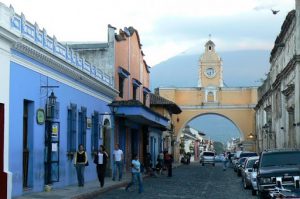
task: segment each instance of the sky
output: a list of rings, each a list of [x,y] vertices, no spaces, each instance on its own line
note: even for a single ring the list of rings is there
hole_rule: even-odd
[[[33,23],[37,22],[40,28],[45,28],[48,34],[51,36],[55,35],[58,41],[99,42],[107,42],[107,25],[110,24],[118,29],[131,26],[138,30],[142,45],[142,49],[146,56],[144,58],[149,66],[154,66],[161,62],[181,53],[198,53],[211,33],[211,39],[217,44],[219,51],[232,51],[242,49],[256,49],[271,50],[277,35],[279,34],[281,25],[287,13],[295,7],[295,0],[176,0],[69,0],[0,0],[4,4],[13,6],[16,13],[24,13],[27,20]],[[273,15],[270,9],[280,10],[279,14]]]

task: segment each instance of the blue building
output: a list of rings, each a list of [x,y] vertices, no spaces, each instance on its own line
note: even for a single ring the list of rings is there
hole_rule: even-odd
[[[119,93],[114,89],[113,66],[109,64],[105,67],[111,67],[112,74],[105,74],[102,69],[91,64],[65,45],[57,41],[55,37],[50,37],[45,30],[41,30],[37,25],[26,21],[25,16],[16,14],[12,7],[9,8],[0,3],[0,94],[1,114],[4,106],[3,122],[1,118],[0,129],[3,129],[3,137],[0,131],[0,143],[4,142],[3,169],[0,165],[0,175],[7,176],[7,194],[7,198],[21,195],[27,192],[43,191],[45,184],[50,184],[55,188],[77,183],[76,175],[72,160],[74,152],[76,152],[78,144],[84,144],[90,161],[92,162],[92,154],[104,140],[103,133],[114,133],[110,130],[112,126],[111,112],[108,106]],[[85,169],[85,177],[86,181],[96,180],[95,166],[91,164]],[[114,143],[114,136],[109,136],[110,143]]]

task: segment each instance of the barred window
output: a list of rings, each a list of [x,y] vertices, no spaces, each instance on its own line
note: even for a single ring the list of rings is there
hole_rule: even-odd
[[[68,119],[67,134],[68,138],[67,143],[67,151],[70,152],[76,152],[76,132],[77,134],[76,128],[77,110],[77,105],[75,104],[71,104],[69,110],[68,108],[68,112],[67,121]]]

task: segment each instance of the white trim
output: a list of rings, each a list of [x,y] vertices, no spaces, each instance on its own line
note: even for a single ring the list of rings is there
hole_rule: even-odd
[[[7,199],[11,198],[12,188],[12,175],[9,171],[9,130],[10,114],[9,110],[10,104],[10,98],[9,100],[10,94],[10,61],[11,57],[10,52],[10,43],[5,40],[0,38],[0,66],[1,70],[0,77],[0,103],[4,103],[5,107],[4,118],[5,116],[4,127],[4,163],[3,167],[8,176],[7,177]]]
[[[197,91],[206,89],[208,87],[158,87],[159,90],[177,90],[175,91],[180,90],[178,91],[183,90],[192,90]],[[250,90],[256,89],[259,87],[255,86],[251,86],[247,87],[214,87],[220,89],[220,91],[233,91]]]
[[[104,101],[108,103],[111,103],[113,99],[111,98],[109,98],[103,95],[93,91],[92,90],[87,88],[88,87],[83,87],[83,86],[68,79],[64,78],[57,74],[48,70],[44,69],[41,67],[33,63],[19,57],[15,55],[12,55],[12,61],[34,71],[49,77],[55,80],[67,85],[80,91]]]
[[[217,103],[212,103],[211,105],[197,106],[181,106],[179,107],[183,110],[195,109],[196,112],[198,108],[198,110],[201,109],[220,109],[218,110],[223,109],[233,109],[237,110],[241,109],[242,110],[247,110],[252,109],[257,105],[253,104],[249,104],[248,106],[242,105],[214,105]]]

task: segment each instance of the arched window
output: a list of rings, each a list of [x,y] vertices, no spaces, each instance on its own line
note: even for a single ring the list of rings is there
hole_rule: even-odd
[[[214,102],[214,93],[212,92],[208,92],[207,97],[207,101],[210,102]]]

